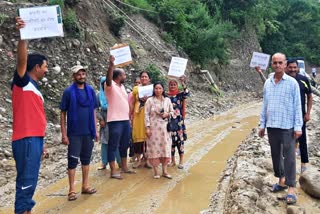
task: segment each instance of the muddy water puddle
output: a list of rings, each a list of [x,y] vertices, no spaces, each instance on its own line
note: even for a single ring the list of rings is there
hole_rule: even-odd
[[[94,195],[84,195],[78,194],[78,200],[68,203],[66,195],[68,191],[68,182],[67,178],[62,179],[54,184],[42,189],[37,189],[37,193],[35,197],[37,204],[34,209],[34,213],[198,213],[208,207],[210,194],[217,186],[219,177],[225,166],[227,159],[231,157],[237,147],[246,136],[250,133],[251,129],[257,127],[260,103],[248,103],[248,104],[232,109],[220,115],[210,119],[195,122],[187,126],[188,130],[188,140],[185,145],[185,167],[182,171],[174,167],[170,167],[169,172],[175,177],[171,180],[163,178],[156,180],[152,178],[152,170],[141,168],[137,169],[137,174],[131,175],[124,174],[125,179],[121,181],[109,178],[109,171],[100,172],[96,170],[96,166],[91,167],[90,182],[99,191]],[[81,188],[81,174],[77,171],[76,180],[76,188],[79,192]],[[4,213],[13,212],[13,210],[8,208],[0,210],[0,213]]]

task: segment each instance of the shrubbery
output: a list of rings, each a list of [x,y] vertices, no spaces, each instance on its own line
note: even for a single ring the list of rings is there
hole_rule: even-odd
[[[123,16],[119,14],[114,12],[115,13],[110,14],[109,17],[110,25],[109,23],[109,28],[112,33],[116,36],[119,37],[120,35],[121,28],[125,25],[125,20]]]

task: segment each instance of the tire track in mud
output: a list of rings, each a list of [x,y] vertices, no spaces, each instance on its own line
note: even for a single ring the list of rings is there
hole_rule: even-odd
[[[212,118],[200,121],[195,121],[187,126],[188,132],[188,140],[185,145],[185,167],[182,171],[172,167],[169,168],[169,173],[173,174],[173,179],[169,180],[164,178],[157,180],[153,179],[152,170],[141,168],[137,169],[137,174],[131,175],[124,174],[124,180],[115,180],[108,177],[109,171],[100,172],[95,170],[96,166],[91,166],[90,180],[91,184],[98,190],[97,194],[91,195],[84,195],[78,194],[78,200],[71,202],[67,202],[68,181],[66,177],[51,185],[43,189],[38,189],[35,199],[37,203],[34,210],[35,213],[157,213],[161,213],[163,203],[171,199],[167,197],[176,191],[178,185],[183,183],[187,177],[190,183],[198,181],[197,174],[193,175],[190,170],[196,167],[209,152],[232,133],[242,132],[244,126],[248,126],[256,127],[258,122],[257,117],[260,107],[260,103],[249,103],[245,105],[239,106]],[[77,170],[76,181],[76,189],[79,191],[81,187],[81,172]],[[247,124],[250,117],[254,124]],[[237,141],[235,147],[241,140],[234,137]],[[206,197],[207,203],[208,206],[210,197]],[[201,193],[192,192],[193,196]],[[179,213],[179,210],[169,212]],[[222,169],[215,173],[220,174]],[[215,189],[207,189],[211,192]],[[10,208],[5,211],[12,211]],[[248,134],[252,128],[249,128]]]

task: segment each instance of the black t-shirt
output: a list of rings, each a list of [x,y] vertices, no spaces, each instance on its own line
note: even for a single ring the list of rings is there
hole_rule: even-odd
[[[305,114],[306,112],[306,105],[305,101],[306,99],[306,95],[310,95],[312,92],[310,83],[307,77],[303,76],[304,75],[297,74],[295,79],[296,79],[299,85],[300,91],[301,101],[302,109],[302,113]]]

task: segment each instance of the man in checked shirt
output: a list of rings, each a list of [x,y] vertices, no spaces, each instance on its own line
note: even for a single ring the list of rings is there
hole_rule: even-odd
[[[272,191],[277,192],[282,191],[288,188],[288,193],[286,197],[287,204],[294,204],[298,200],[295,194],[296,178],[296,168],[295,145],[295,140],[300,137],[303,123],[302,116],[300,94],[299,85],[295,79],[285,74],[286,64],[287,63],[285,54],[277,53],[272,56],[272,68],[275,73],[268,79],[266,81],[264,86],[263,105],[260,116],[260,125],[259,136],[263,137],[265,133],[265,128],[267,128],[269,142],[271,149],[272,162],[273,162],[274,175],[279,178],[279,182],[274,185]]]

